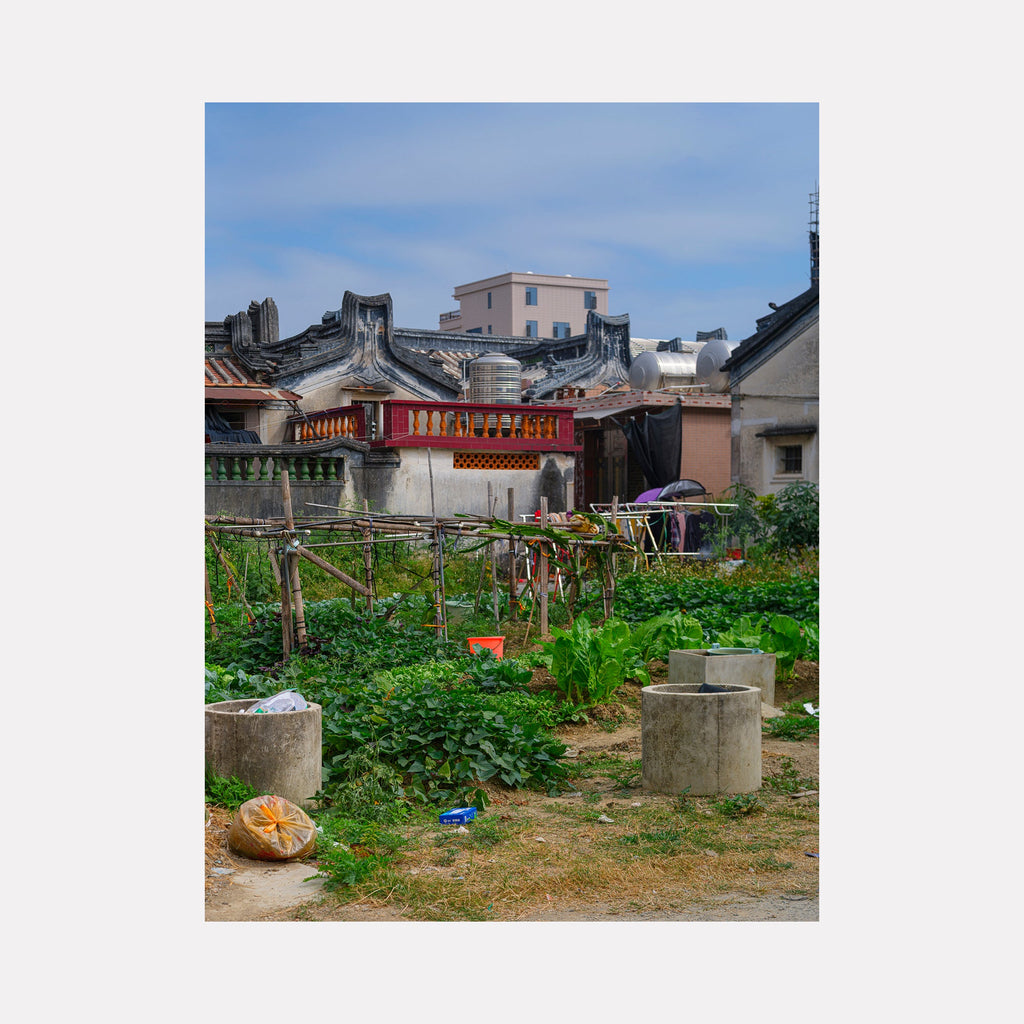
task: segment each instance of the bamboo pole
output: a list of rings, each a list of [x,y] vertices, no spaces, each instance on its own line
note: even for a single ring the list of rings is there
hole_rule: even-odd
[[[238,590],[239,596],[249,616],[250,621],[254,620],[255,616],[245,596],[243,588],[239,583],[226,558],[213,537],[208,535],[208,539],[220,562],[224,568],[229,578]]]
[[[611,547],[608,557],[604,558],[603,573],[603,604],[605,621],[612,616],[614,603],[614,577],[615,548]],[[613,496],[611,514],[613,523],[617,517],[618,503],[618,495]]]
[[[500,624],[496,567],[496,554],[495,545],[493,541],[488,546],[488,551],[490,558],[493,612],[497,628]],[[487,499],[488,517],[493,519],[497,500],[497,496],[493,494],[492,482],[488,481],[487,486],[488,495]]]
[[[269,557],[271,566],[275,581],[276,586],[280,588],[282,580],[280,564],[275,550],[271,547],[269,550]]]
[[[508,541],[509,605],[511,621],[516,621],[518,612],[518,583],[514,536],[510,533]],[[507,519],[510,523],[514,522],[515,507],[514,500],[514,488],[509,487],[507,491],[508,509]]]
[[[374,584],[374,578],[372,560],[372,525],[362,532],[365,543],[363,549],[363,555],[367,594],[367,608],[370,615],[374,613],[374,600],[373,596]],[[363,508],[369,518],[369,501],[364,499]]]
[[[204,556],[205,601],[207,610],[210,617],[211,627],[211,634],[215,639],[218,635],[218,631],[213,608],[212,591],[209,579],[208,570],[206,566]]]
[[[540,552],[538,572],[538,576],[540,595],[540,618],[539,627],[541,636],[548,636],[548,558],[543,544],[539,548]],[[540,526],[542,530],[546,530],[548,525],[548,499],[543,495],[540,499]]]
[[[298,558],[295,546],[290,545],[286,554],[285,563],[287,571],[284,576],[289,579],[291,590],[291,600],[295,610],[295,642],[298,647],[306,646],[306,630],[302,595],[298,569]],[[292,535],[291,540],[294,545],[294,522],[291,499],[289,470],[285,468],[281,473],[282,496],[285,518],[285,526],[288,533]]]
[[[371,597],[373,592],[364,585],[330,563],[322,559],[304,547],[300,546],[295,549],[295,553],[341,581],[362,596]]]
[[[292,649],[293,639],[292,606],[291,608],[290,585],[288,577],[288,558],[286,548],[282,548],[281,555],[280,587],[281,597],[282,643],[284,660],[289,657]]]

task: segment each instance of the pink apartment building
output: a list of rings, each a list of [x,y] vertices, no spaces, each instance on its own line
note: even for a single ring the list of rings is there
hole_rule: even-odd
[[[510,272],[455,287],[452,297],[460,301],[460,309],[440,315],[438,329],[446,331],[555,339],[585,334],[587,313],[591,309],[602,315],[608,315],[608,283],[606,279]]]

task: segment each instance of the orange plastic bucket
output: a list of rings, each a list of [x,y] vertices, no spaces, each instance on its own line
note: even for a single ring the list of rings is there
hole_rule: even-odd
[[[503,646],[504,636],[496,637],[472,637],[467,639],[467,643],[471,652],[476,644],[494,651],[496,658],[501,658],[503,654]]]

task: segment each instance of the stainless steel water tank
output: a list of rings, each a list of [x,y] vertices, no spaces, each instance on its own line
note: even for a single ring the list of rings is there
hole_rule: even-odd
[[[629,374],[629,384],[632,389],[648,391],[663,389],[669,387],[693,384],[696,371],[697,355],[691,352],[647,351],[641,353],[632,361]]]
[[[729,358],[738,343],[722,339],[713,339],[704,345],[697,357],[696,364],[696,382],[708,384],[707,391],[714,393],[726,393],[729,389],[729,374],[721,371],[721,367]]]
[[[520,403],[522,399],[521,373],[522,365],[518,360],[499,353],[487,353],[475,359],[468,364],[469,385],[469,402],[490,404],[497,403]]]

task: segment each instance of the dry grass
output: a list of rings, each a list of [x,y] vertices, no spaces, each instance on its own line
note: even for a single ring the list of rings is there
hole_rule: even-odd
[[[421,824],[406,833],[407,842],[389,866],[368,881],[339,892],[306,915],[310,919],[330,920],[332,906],[347,902],[397,907],[407,920],[520,920],[544,912],[571,915],[599,904],[624,912],[676,909],[725,893],[756,896],[771,894],[811,894],[817,891],[818,861],[805,855],[818,847],[817,797],[796,801],[768,785],[761,790],[755,811],[734,817],[723,813],[716,798],[677,799],[624,788],[614,779],[639,767],[639,749],[615,755],[603,750],[581,751],[575,780],[580,796],[549,798],[543,794],[490,787],[491,804],[462,834],[451,827]],[[768,782],[787,766],[783,756],[764,758]]]
[[[231,867],[235,866],[227,850],[227,835],[234,817],[233,813],[222,808],[206,804],[205,850],[205,887],[208,892],[212,883],[211,869],[215,866]]]

